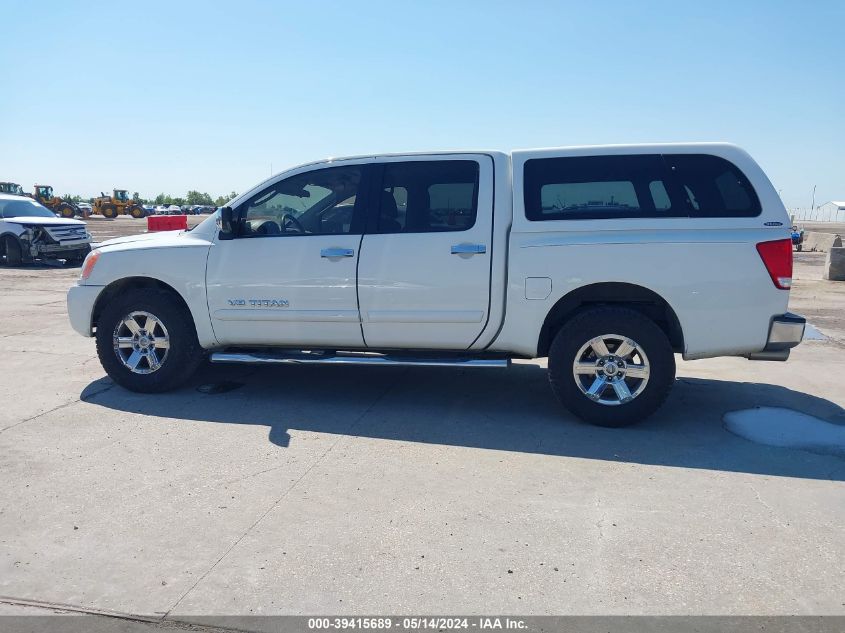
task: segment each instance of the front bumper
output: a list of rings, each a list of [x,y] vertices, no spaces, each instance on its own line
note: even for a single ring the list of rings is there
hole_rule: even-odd
[[[67,305],[69,318],[72,328],[82,336],[89,337],[93,336],[92,329],[92,316],[96,300],[103,288],[102,286],[75,285],[70,288],[67,295]]]
[[[748,355],[749,360],[768,360],[785,361],[789,357],[790,349],[796,346],[802,341],[807,320],[802,316],[789,312],[782,315],[778,315],[772,318],[765,348],[762,351]]]
[[[48,241],[42,237],[33,237],[32,233],[28,231],[21,239],[24,249],[24,260],[33,261],[38,258],[51,258],[55,259],[82,258],[91,250],[91,237],[89,233],[85,239],[67,240],[60,241],[56,240]]]

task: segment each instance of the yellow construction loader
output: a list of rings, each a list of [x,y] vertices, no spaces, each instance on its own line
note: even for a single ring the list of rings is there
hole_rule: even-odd
[[[9,182],[0,182],[0,193],[3,193],[21,196],[26,196],[27,194],[23,190],[20,184]]]
[[[130,215],[134,218],[145,218],[146,212],[141,203],[129,197],[126,190],[113,190],[113,194],[109,196],[102,192],[100,197],[94,198],[92,205],[92,212],[101,214],[104,218],[113,218],[119,215]]]
[[[54,195],[52,187],[47,185],[40,185],[36,184],[34,187],[34,199],[41,204],[62,217],[67,218],[72,218],[76,215],[80,215],[80,211],[76,205],[71,202],[66,201],[59,197]]]

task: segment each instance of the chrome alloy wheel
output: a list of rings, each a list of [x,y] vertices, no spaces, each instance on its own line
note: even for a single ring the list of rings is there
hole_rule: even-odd
[[[625,336],[614,334],[606,334],[594,338],[583,345],[577,353],[573,363],[573,373],[576,383],[583,394],[596,403],[609,406],[615,406],[630,402],[642,393],[649,381],[650,371],[648,358],[640,346],[634,341]]]
[[[159,319],[151,313],[140,311],[134,311],[124,317],[116,326],[113,334],[114,350],[120,362],[132,372],[138,374],[151,374],[160,368],[166,359],[170,348],[170,342],[167,330]]]

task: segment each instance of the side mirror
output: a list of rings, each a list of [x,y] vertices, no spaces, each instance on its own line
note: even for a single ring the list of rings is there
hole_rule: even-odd
[[[228,206],[225,206],[220,208],[220,215],[218,220],[218,224],[220,229],[218,236],[218,240],[232,240],[234,237],[234,229],[233,212],[232,208]]]

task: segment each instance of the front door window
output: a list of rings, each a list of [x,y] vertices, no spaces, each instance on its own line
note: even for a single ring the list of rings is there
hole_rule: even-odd
[[[358,231],[355,213],[358,189],[361,181],[362,167],[357,165],[334,167],[307,172],[280,181],[252,198],[243,209],[240,237],[250,238],[255,237],[302,235],[343,235]]]

